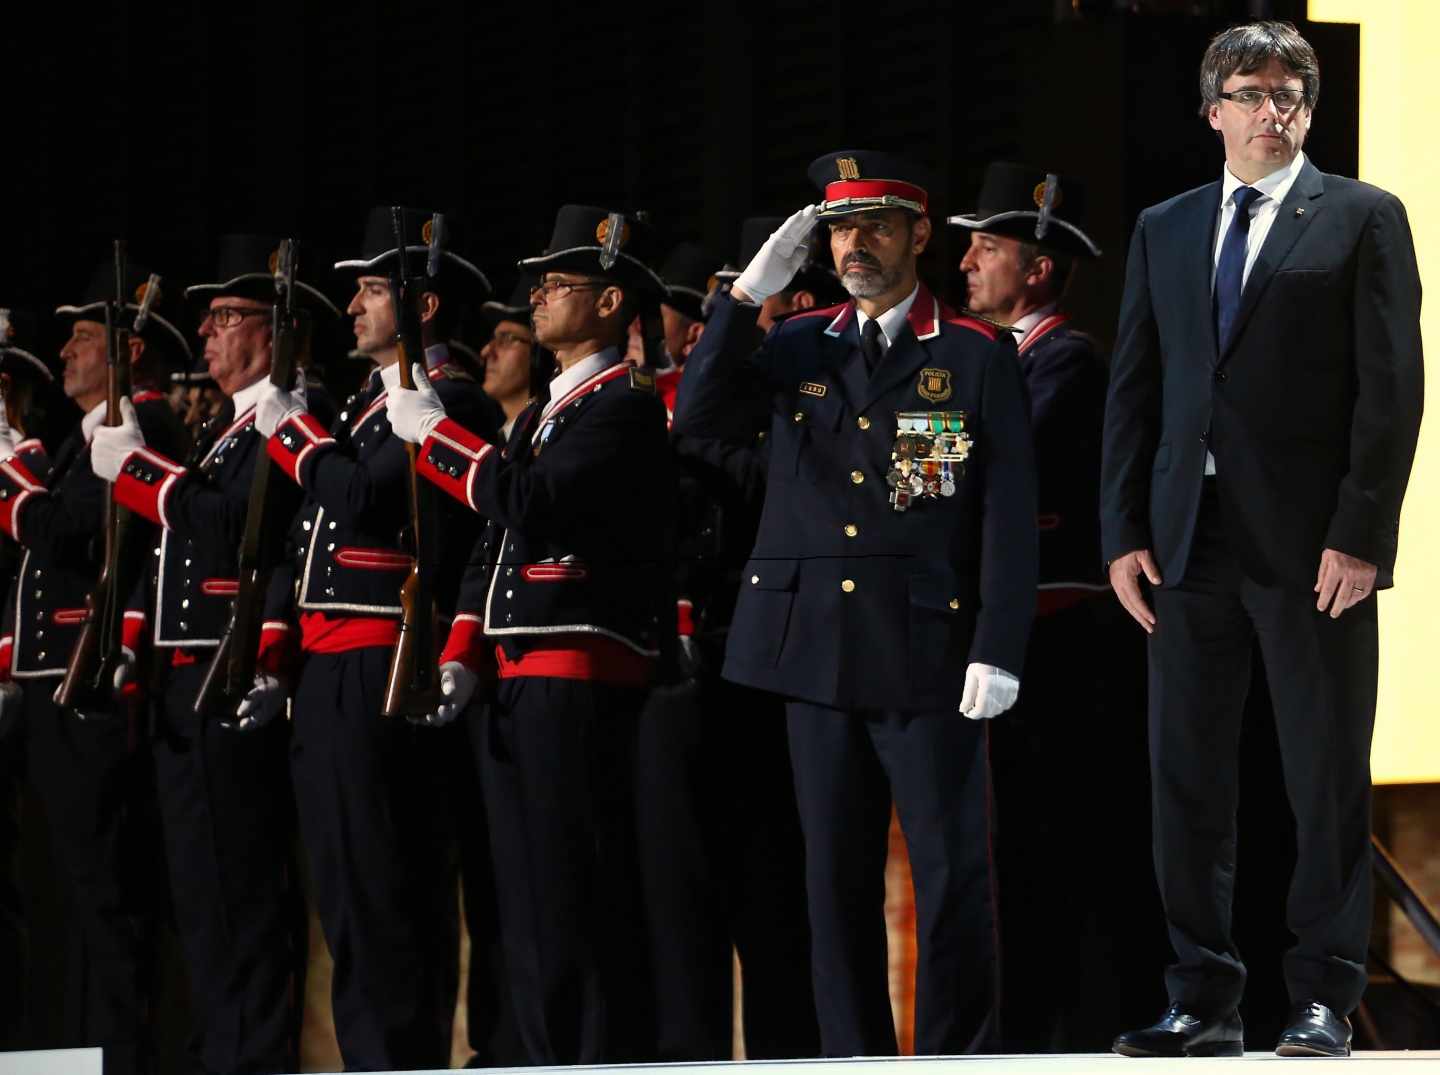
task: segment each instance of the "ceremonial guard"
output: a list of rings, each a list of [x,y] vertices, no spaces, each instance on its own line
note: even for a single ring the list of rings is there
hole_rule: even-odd
[[[350,303],[356,347],[378,366],[329,428],[294,394],[264,383],[257,400],[256,427],[268,440],[268,455],[308,494],[299,516],[293,596],[302,659],[293,696],[291,765],[302,833],[311,864],[317,907],[335,965],[332,995],[338,1041],[347,1069],[438,1067],[448,1062],[456,973],[453,924],[456,916],[446,795],[436,793],[435,773],[446,773],[458,730],[429,728],[382,714],[391,657],[400,634],[400,589],[412,567],[411,467],[405,446],[391,431],[384,400],[399,382],[398,318],[389,273],[400,273],[390,208],[381,206],[370,213],[362,256],[336,263],[355,276],[356,293]],[[456,227],[447,226],[448,244],[428,276],[432,215],[408,208],[403,211],[405,276],[422,279],[421,328],[433,388],[469,426],[491,436],[500,425],[498,409],[450,364],[444,346],[462,304],[489,287],[482,273],[455,248]],[[447,618],[479,521],[455,504],[437,517],[440,560],[433,567],[440,616]],[[254,697],[251,715],[265,720],[284,709],[285,686],[270,681]]]
[[[18,866],[20,834],[19,788],[23,770],[22,702],[20,688],[5,673],[9,653],[0,653],[0,969],[0,1041],[0,1051],[22,1048],[28,995],[26,985],[28,936]],[[0,457],[24,453],[42,472],[45,468],[39,453],[40,442],[29,435],[37,429],[42,393],[53,385],[54,376],[47,364],[29,349],[36,334],[35,318],[27,312],[0,307],[0,417],[8,431],[0,440]],[[22,550],[9,537],[0,537],[0,603],[9,601]]]
[[[545,404],[534,403],[520,415],[503,450],[487,443],[429,389],[392,393],[387,402],[396,434],[421,445],[420,469],[432,482],[491,521],[484,539],[475,549],[442,665],[452,709],[464,704],[484,667],[498,665],[498,686],[476,740],[490,821],[512,993],[530,1063],[549,1064],[639,1060],[652,1055],[645,948],[634,834],[633,770],[636,721],[674,617],[667,549],[675,490],[662,408],[650,373],[621,363],[630,321],[652,309],[665,289],[648,264],[646,225],[622,213],[571,204],[560,209],[548,253],[520,263],[541,278],[531,296],[536,341],[556,354],[560,366]]]
[[[749,1059],[813,1056],[820,1050],[812,988],[801,840],[780,699],[722,680],[719,673],[740,570],[753,543],[764,487],[763,432],[757,427],[747,437],[725,440],[671,435],[678,466],[676,616],[680,660],[674,674],[653,690],[642,715],[639,740],[640,845],[656,983],[657,1060],[723,1060],[732,1056],[735,952],[742,976],[744,1050]],[[661,309],[667,352],[677,364],[657,375],[657,390],[670,412],[684,373],[684,362],[702,336],[710,295],[719,284],[716,258],[695,244],[683,243],[668,256],[660,274],[668,290]]]
[[[1022,679],[1027,684],[1012,712],[992,732],[992,759],[1000,825],[997,860],[1006,982],[1002,1023],[1007,1051],[1094,1051],[1108,1044],[1107,1027],[1124,1014],[1141,978],[1130,941],[1121,951],[1113,941],[1140,904],[1097,889],[1077,892],[1061,880],[1082,871],[1124,832],[1143,842],[1149,833],[1143,792],[1123,782],[1104,790],[1093,787],[1093,773],[1123,758],[1143,765],[1143,648],[1104,581],[1099,554],[1099,469],[1106,377],[1094,339],[1077,328],[1062,305],[1075,268],[1100,256],[1099,247],[1085,230],[1085,190],[1071,177],[1010,162],[992,162],[986,169],[975,211],[947,218],[968,232],[968,247],[958,266],[965,275],[968,311],[1011,327],[1029,395],[1038,476],[1039,588],[1037,613]],[[1123,891],[1148,891],[1145,869],[1126,877],[1126,862],[1112,867]],[[1057,964],[1054,953],[1068,947],[1080,957]]]
[[[63,710],[52,700],[87,617],[87,603],[99,575],[106,486],[90,469],[90,440],[107,411],[107,303],[128,329],[145,298],[149,275],[131,262],[117,303],[115,267],[107,262],[97,270],[82,300],[55,311],[70,322],[71,334],[61,351],[64,391],[85,415],[48,462],[38,442],[25,442],[0,465],[0,527],[25,550],[4,616],[9,675],[21,687],[27,771],[46,813],[72,929],[67,952],[63,1046],[103,1046],[107,1071],[144,1071],[149,1061],[142,927],[144,872],[156,863],[131,858],[148,849],[149,837],[135,832],[135,815],[150,792],[136,744],[135,713],[128,700],[88,704],[84,712]],[[181,454],[184,434],[158,386],[172,367],[189,364],[187,340],[154,295],[142,331],[129,336],[129,354],[116,357],[131,364],[134,379],[133,408],[147,441],[168,453]]]
[[[255,430],[255,403],[271,370],[281,240],[259,235],[222,236],[215,280],[187,288],[186,298],[202,306],[200,327],[207,373],[226,400],[221,414],[206,426],[186,466],[147,445],[128,411],[121,425],[96,429],[90,463],[101,478],[113,482],[116,500],[161,528],[152,579],[140,612],[155,657],[153,753],[175,916],[188,968],[199,1062],[205,1072],[283,1072],[298,1066],[298,993],[294,978],[306,951],[292,856],[294,825],[287,761],[288,729],[284,721],[238,733],[233,712],[197,712],[197,698],[227,627],[238,588],[236,573],[255,467],[264,458],[264,438]],[[298,278],[292,282],[300,350],[307,348],[313,322],[340,312],[320,290]],[[300,504],[300,490],[278,482],[274,517],[288,521]],[[267,663],[288,649],[287,632],[278,624],[261,637]],[[312,397],[312,410],[326,406]]]
[[[535,278],[521,276],[507,301],[489,300],[480,306],[481,316],[490,328],[490,337],[478,353],[485,372],[481,387],[503,410],[502,443],[507,440],[516,420],[542,385],[548,393],[548,382],[554,371],[553,357],[537,348],[531,323],[529,296]],[[536,362],[544,366],[537,386]]]
[[[909,846],[917,899],[916,1052],[952,1055],[992,1044],[998,973],[986,724],[1013,703],[1024,658],[1036,587],[1034,462],[1024,390],[1012,340],[989,324],[951,312],[917,279],[916,260],[932,235],[921,169],[899,157],[859,150],[821,156],[809,169],[823,200],[794,214],[766,242],[715,308],[681,386],[675,429],[687,435],[725,437],[761,409],[770,416],[768,487],[755,548],[744,572],[726,654],[726,678],[783,695],[805,844],[815,990],[824,1052],[832,1056],[894,1054],[896,1039],[887,986],[883,875],[892,796]],[[818,219],[828,224],[831,255],[851,303],[790,316],[753,349],[761,302],[790,284]]]

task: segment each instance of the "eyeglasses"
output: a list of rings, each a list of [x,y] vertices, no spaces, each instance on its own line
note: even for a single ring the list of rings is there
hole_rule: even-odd
[[[547,301],[575,290],[602,290],[612,285],[602,282],[572,282],[548,280],[530,288],[529,293],[529,299],[533,302],[538,293]]]
[[[1218,97],[1231,101],[1252,112],[1260,110],[1268,97],[1272,101],[1278,113],[1287,115],[1305,101],[1304,91],[1300,89],[1283,89],[1269,92],[1250,89],[1229,92],[1219,92]]]
[[[522,345],[528,348],[533,345],[533,340],[528,336],[524,336],[505,330],[493,332],[492,340],[499,346]]]
[[[246,318],[252,316],[269,315],[272,311],[265,307],[257,308],[224,306],[210,308],[205,314],[217,328],[228,328],[237,326]]]

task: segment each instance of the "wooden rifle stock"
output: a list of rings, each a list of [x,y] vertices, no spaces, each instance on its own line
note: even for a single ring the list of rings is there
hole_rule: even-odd
[[[392,654],[382,712],[387,717],[421,718],[434,712],[443,700],[439,684],[436,611],[433,590],[433,570],[438,558],[435,489],[416,472],[419,445],[405,444],[409,460],[410,524],[414,553],[411,569],[399,592],[402,614],[399,639]],[[398,327],[399,377],[402,390],[413,390],[412,355],[424,355],[420,329],[419,306],[423,290],[407,272],[402,210],[398,206],[392,211],[397,248],[397,268],[392,280],[392,292]],[[428,270],[431,277],[437,273],[444,218],[437,214],[432,218]]]
[[[253,684],[269,577],[282,552],[285,520],[281,517],[282,497],[271,491],[277,468],[262,443],[258,448],[247,504],[246,522],[238,557],[237,590],[229,622],[206,673],[192,710],[198,715],[217,714],[227,723]],[[293,290],[299,246],[294,239],[283,240],[276,263],[275,297],[272,309],[272,360],[269,382],[287,393],[294,387],[297,371]]]
[[[128,597],[143,571],[143,550],[137,545],[137,532],[131,525],[131,513],[114,501],[113,486],[107,484],[105,496],[103,560],[99,577],[86,602],[86,615],[55,699],[59,706],[74,709],[105,709],[115,701],[114,674],[121,659],[124,614]],[[123,240],[115,240],[115,299],[106,306],[107,348],[107,410],[104,425],[121,425],[120,401],[131,396],[130,330],[123,323],[125,311],[125,250]],[[159,277],[152,275],[147,283],[133,330],[140,331],[158,294]]]

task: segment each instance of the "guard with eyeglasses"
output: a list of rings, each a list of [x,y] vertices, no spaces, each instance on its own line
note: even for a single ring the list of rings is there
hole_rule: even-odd
[[[228,625],[238,585],[236,572],[255,466],[264,458],[264,438],[255,430],[255,403],[271,371],[276,280],[284,256],[279,238],[250,233],[221,236],[215,276],[184,292],[198,318],[205,370],[226,400],[219,415],[205,424],[184,464],[149,444],[128,414],[118,427],[100,426],[92,440],[91,465],[125,507],[156,524],[160,535],[148,584],[130,617],[139,620],[153,655],[152,751],[175,916],[191,988],[197,1058],[206,1072],[291,1070],[298,1062],[299,954],[307,948],[293,860],[294,812],[288,769],[289,729],[284,721],[241,732],[234,712],[196,713],[197,697]],[[338,317],[339,311],[319,289],[298,276],[292,283],[300,364],[307,367],[317,322]],[[288,626],[276,622],[262,632],[260,665],[279,675],[293,645]],[[300,504],[300,490],[284,482],[275,516],[288,521]],[[332,410],[323,393],[306,397],[313,410]]]
[[[758,415],[768,423],[769,466],[763,512],[729,632],[724,676],[783,696],[805,848],[815,994],[825,1055],[894,1055],[896,1038],[888,991],[883,878],[893,800],[909,847],[917,906],[916,1053],[952,1055],[994,1046],[998,979],[987,723],[1010,707],[1019,689],[1036,587],[1034,456],[1025,394],[1012,337],[983,321],[955,314],[918,279],[916,260],[931,239],[928,182],[920,166],[892,154],[846,149],[814,160],[808,174],[823,194],[775,231],[715,307],[680,388],[675,425],[678,434],[721,438],[745,435]],[[756,350],[754,329],[766,298],[786,288],[814,245],[827,241],[849,303],[792,315],[774,327]]]
[[[320,920],[335,963],[333,1002],[338,1043],[348,1069],[438,1068],[448,1062],[456,981],[452,795],[455,760],[464,756],[459,727],[431,727],[381,715],[390,664],[401,624],[400,588],[411,568],[411,464],[404,445],[392,432],[384,400],[399,382],[398,322],[391,279],[399,255],[390,206],[369,213],[361,255],[335,263],[355,281],[350,312],[357,349],[377,367],[329,427],[308,409],[303,394],[264,383],[256,403],[256,428],[268,437],[268,456],[307,494],[293,529],[292,584],[266,618],[289,620],[298,631],[299,661],[291,701],[291,774]],[[462,307],[489,294],[488,281],[467,255],[459,223],[446,216],[440,257],[431,264],[433,214],[408,207],[401,212],[407,277],[420,280],[420,328],[430,384],[474,428],[493,437],[501,422],[498,407],[451,363],[446,346]],[[440,617],[448,619],[480,520],[457,505],[439,505],[434,591]],[[257,681],[251,716],[262,723],[285,712],[288,684]]]

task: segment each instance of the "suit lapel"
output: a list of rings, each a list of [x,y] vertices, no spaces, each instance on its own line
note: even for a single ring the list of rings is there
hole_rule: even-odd
[[[1217,182],[1202,189],[1189,201],[1178,230],[1179,234],[1185,236],[1183,253],[1178,260],[1177,275],[1178,294],[1192,296],[1191,317],[1194,338],[1200,341],[1213,366],[1218,360],[1212,282],[1216,233],[1218,222],[1222,184]]]
[[[1299,238],[1319,213],[1319,200],[1323,194],[1323,176],[1307,159],[1276,215],[1244,287],[1238,313],[1221,361],[1232,351],[1259,299]]]

